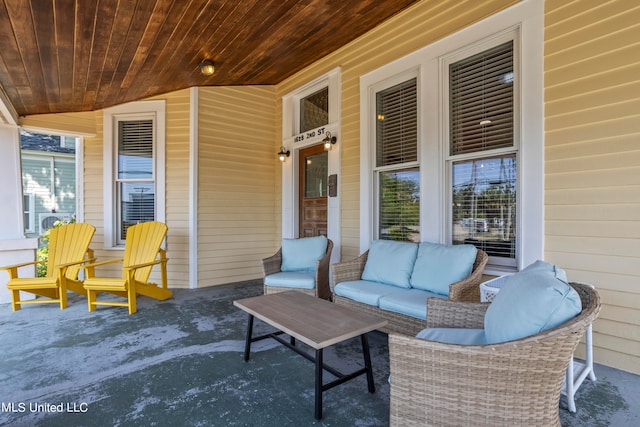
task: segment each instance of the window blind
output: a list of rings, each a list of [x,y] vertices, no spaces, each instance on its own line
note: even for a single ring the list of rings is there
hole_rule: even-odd
[[[455,155],[513,146],[514,123],[513,106],[514,101],[513,90],[514,75],[513,48],[513,40],[449,65],[450,154]]]
[[[120,204],[119,209],[120,213],[119,236],[123,243],[126,238],[126,230],[132,225],[144,222],[155,220],[155,187],[153,183],[136,181],[134,182],[120,182],[117,187],[118,199]]]
[[[376,93],[376,166],[379,167],[417,161],[417,79],[414,78]]]
[[[118,121],[118,179],[151,179],[153,176],[153,120],[136,120],[134,121]]]

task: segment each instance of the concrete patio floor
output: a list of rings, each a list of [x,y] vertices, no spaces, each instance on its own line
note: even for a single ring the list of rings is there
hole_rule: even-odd
[[[262,294],[262,286],[257,281],[194,290],[176,289],[172,299],[160,302],[141,297],[138,301],[138,312],[130,317],[122,307],[103,307],[89,314],[84,297],[75,295],[70,298],[70,307],[62,311],[55,305],[31,305],[13,313],[9,304],[0,305],[0,426],[297,426],[314,425],[337,426],[386,426],[389,422],[389,367],[386,335],[379,332],[370,333],[372,362],[375,375],[376,393],[367,393],[365,379],[361,377],[325,392],[324,419],[316,421],[313,415],[313,364],[271,340],[254,343],[251,361],[245,364],[242,356],[247,315],[232,305],[232,300]],[[586,380],[576,395],[577,413],[569,413],[563,396],[559,410],[563,426],[640,426],[640,376],[596,364],[597,381]],[[325,361],[344,371],[359,367],[362,359],[358,340],[354,339],[330,348],[325,354]],[[266,325],[256,322],[256,334],[269,329]]]

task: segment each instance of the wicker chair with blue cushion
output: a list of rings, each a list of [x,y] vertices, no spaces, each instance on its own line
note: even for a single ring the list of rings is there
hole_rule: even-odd
[[[264,294],[269,294],[286,291],[297,290],[321,298],[329,300],[332,296],[329,284],[329,268],[330,258],[333,247],[333,242],[324,236],[318,236],[295,239],[283,239],[281,248],[272,256],[262,260],[264,280]]]
[[[547,263],[538,262],[510,278],[491,304],[463,302],[437,298],[428,299],[427,328],[414,337],[393,333],[389,335],[390,369],[390,420],[392,426],[433,425],[492,425],[559,426],[559,400],[565,372],[579,341],[600,312],[600,299],[596,290],[590,286],[567,282],[563,271]]]

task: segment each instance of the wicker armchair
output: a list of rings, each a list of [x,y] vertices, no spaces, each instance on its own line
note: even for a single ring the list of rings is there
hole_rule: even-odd
[[[383,332],[396,332],[404,334],[414,335],[425,327],[424,320],[394,312],[387,311],[343,297],[333,295],[333,301],[359,311],[383,317],[389,321]],[[484,269],[488,261],[488,254],[478,248],[471,276],[463,280],[449,285],[449,300],[459,301],[480,302],[480,291],[479,287]],[[360,280],[368,257],[368,250],[355,259],[331,265],[332,277],[332,287],[341,282]]]
[[[390,420],[392,426],[433,425],[498,425],[559,426],[559,401],[564,375],[576,347],[588,327],[597,317],[600,310],[600,298],[595,290],[583,284],[571,283],[581,297],[583,310],[578,316],[560,326],[526,338],[498,344],[474,346],[445,344],[397,334],[389,334],[390,372]],[[483,328],[483,316],[489,304],[456,302],[431,297],[428,302],[428,314],[427,327]]]
[[[312,295],[319,298],[331,300],[331,292],[329,282],[329,268],[330,258],[333,248],[333,243],[331,239],[327,239],[327,249],[325,257],[317,262],[315,274],[315,288],[311,289],[295,288],[295,290]],[[263,278],[281,271],[282,259],[282,247],[275,254],[270,257],[262,259],[263,274]],[[264,284],[264,294],[271,294],[286,291],[290,291],[293,289],[289,287],[268,286]]]

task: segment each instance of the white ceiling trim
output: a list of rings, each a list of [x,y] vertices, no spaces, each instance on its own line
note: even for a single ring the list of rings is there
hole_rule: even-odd
[[[0,85],[0,124],[18,125],[18,116],[3,88]]]

